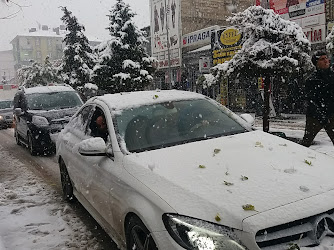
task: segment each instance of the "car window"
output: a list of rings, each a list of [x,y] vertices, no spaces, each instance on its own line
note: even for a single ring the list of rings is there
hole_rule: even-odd
[[[105,115],[101,108],[97,107],[96,107],[94,112],[89,120],[89,124],[87,132],[88,135],[94,137],[99,137],[103,138],[105,142],[107,142],[109,133],[108,134],[108,129],[106,120]]]
[[[14,97],[14,108],[20,108],[24,110],[26,109],[26,106],[24,96],[22,92],[18,92]]]
[[[197,99],[193,100],[185,100],[139,107],[123,110],[120,115],[116,115],[116,123],[117,130],[120,136],[125,142],[127,149],[131,152],[135,152],[171,146],[184,143],[228,135],[246,132],[245,128],[232,118],[222,109],[218,106],[204,99]]]
[[[87,134],[88,128],[88,122],[91,120],[89,120],[95,109],[95,107],[91,105],[90,105],[83,107],[72,119],[69,123],[69,127],[75,130],[79,131],[84,134]]]
[[[35,110],[45,110],[60,109],[76,107],[82,105],[82,102],[77,93],[73,91],[65,91],[63,92],[38,93],[30,94],[27,95],[28,109]]]
[[[11,108],[12,106],[12,101],[0,101],[0,109],[2,109]]]

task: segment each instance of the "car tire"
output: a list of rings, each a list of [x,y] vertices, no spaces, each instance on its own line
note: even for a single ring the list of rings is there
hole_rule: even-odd
[[[61,158],[59,161],[60,176],[61,178],[61,184],[63,193],[63,197],[65,201],[69,202],[73,202],[75,199],[73,192],[73,186],[70,177],[68,173],[67,168],[63,160]]]
[[[129,220],[127,225],[126,228],[126,240],[127,250],[133,250],[131,249],[142,250],[156,250],[158,249],[150,232],[139,218],[135,216],[132,216]]]
[[[20,138],[20,136],[18,132],[17,131],[16,129],[14,132],[14,133],[16,144],[20,146],[22,145]]]
[[[37,155],[38,152],[36,148],[35,142],[31,134],[32,133],[28,133],[28,148],[30,152],[31,155],[33,156]]]

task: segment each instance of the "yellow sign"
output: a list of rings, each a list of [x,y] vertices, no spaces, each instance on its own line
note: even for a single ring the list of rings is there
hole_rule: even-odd
[[[229,102],[228,104],[228,79],[225,77],[224,77],[221,82],[220,86],[220,90],[221,104],[225,106],[228,106]]]
[[[241,33],[239,33],[239,30],[232,28],[228,29],[225,29],[227,30],[223,31],[220,37],[220,40],[222,44],[227,45],[232,45],[236,43],[240,40],[241,36]]]
[[[264,89],[264,84],[263,86],[264,82],[263,84],[263,78],[262,77],[258,77],[258,88],[259,90]]]

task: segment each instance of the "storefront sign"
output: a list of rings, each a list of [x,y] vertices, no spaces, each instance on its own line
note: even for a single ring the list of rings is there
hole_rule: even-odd
[[[211,38],[211,33],[220,28],[218,27],[220,26],[213,26],[200,30],[184,35],[182,40],[183,40],[182,46],[184,47],[193,46],[205,45],[210,44]]]
[[[320,43],[325,42],[326,32],[326,26],[324,25],[319,25],[317,26],[312,27],[308,28],[305,28],[303,29],[305,36],[309,39],[311,43],[315,44],[316,43]]]
[[[221,34],[220,39],[221,43],[225,45],[231,45],[235,44],[240,40],[241,36],[241,34],[238,29],[232,28],[231,28],[224,30]]]
[[[325,4],[324,0],[306,0],[308,1],[302,0],[269,0],[270,8],[271,9],[273,9],[275,13],[279,14],[283,18],[287,20],[288,20],[305,17],[322,13],[326,12],[325,11]],[[257,0],[255,5],[261,5],[263,1],[269,1],[267,0]]]
[[[242,48],[242,43],[241,45],[242,38],[242,34],[240,30],[238,28],[234,27],[230,27],[220,30],[218,30],[214,33],[212,34],[211,39],[212,57],[213,65],[215,65],[223,63],[226,61],[228,61],[234,56],[236,52]]]
[[[302,27],[313,26],[313,25],[317,25],[321,24],[319,22],[320,15],[314,15],[316,16],[312,16],[303,18],[302,25]]]
[[[199,71],[203,73],[208,73],[210,70],[211,65],[210,61],[210,57],[201,57],[199,60]]]

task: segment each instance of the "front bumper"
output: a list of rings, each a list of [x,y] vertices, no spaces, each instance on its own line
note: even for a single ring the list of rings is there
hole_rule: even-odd
[[[46,126],[48,127],[37,127],[37,126],[33,124],[29,124],[29,129],[32,135],[33,139],[36,143],[35,144],[37,148],[41,149],[45,149],[54,148],[55,146],[55,141],[52,140],[53,135],[58,133],[61,131],[62,127]]]
[[[10,116],[9,119],[7,116],[2,119],[0,119],[0,128],[8,128],[13,126],[13,120]]]
[[[168,250],[172,249],[177,250],[184,250],[184,248],[179,245],[170,235],[167,231],[161,231],[159,232],[153,232],[153,237],[156,243],[159,250]]]

